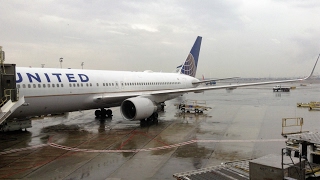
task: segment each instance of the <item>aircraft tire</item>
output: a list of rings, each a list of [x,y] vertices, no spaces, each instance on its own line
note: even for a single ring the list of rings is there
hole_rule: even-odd
[[[95,116],[98,117],[102,116],[101,115],[101,110],[96,110],[95,112]]]
[[[156,124],[157,126],[158,122],[158,113],[156,112],[154,113],[153,113],[152,117],[153,115],[153,124]]]
[[[158,119],[158,113],[156,112],[154,112],[152,116],[153,116],[154,119]]]
[[[109,109],[107,111],[106,109],[106,114],[108,117],[112,117],[112,111],[113,110]]]
[[[140,127],[145,127],[147,123],[148,122],[144,119],[142,120],[140,120]]]
[[[154,124],[158,125],[158,119],[154,119],[153,122]]]
[[[106,117],[107,113],[107,110],[103,108],[101,110],[101,117]]]

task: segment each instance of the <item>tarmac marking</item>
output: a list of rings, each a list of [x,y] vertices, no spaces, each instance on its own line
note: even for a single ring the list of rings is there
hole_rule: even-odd
[[[9,151],[0,152],[0,155],[2,155],[29,150],[38,148],[50,145],[52,147],[66,150],[71,151],[85,152],[112,153],[131,152],[148,151],[161,150],[173,148],[182,146],[194,143],[235,143],[256,142],[282,142],[286,140],[287,139],[270,139],[250,140],[192,140],[175,144],[162,146],[158,147],[141,149],[133,149],[125,150],[121,149],[124,144],[122,144],[120,148],[116,150],[104,150],[84,149],[74,148],[57,144],[51,142],[50,138],[48,144],[42,144],[24,148],[15,149],[7,150]],[[131,139],[133,137],[130,137],[127,141]],[[134,136],[135,134],[131,135]]]
[[[34,149],[46,146],[49,144],[39,144],[41,145],[37,145],[29,147],[16,149],[12,149],[7,151],[1,152],[0,151],[0,155],[11,154],[9,153],[20,152],[22,151]]]
[[[136,135],[138,134],[141,135],[145,136],[151,139],[152,140],[156,141],[167,146],[169,145],[167,144],[166,143],[156,139],[153,137],[144,132],[137,131],[133,131],[132,134],[125,142],[121,143],[120,147],[117,149],[120,150],[124,147],[122,146],[124,146]]]
[[[112,150],[102,150],[86,149],[82,149],[69,147],[61,145],[54,143],[48,143],[49,146],[56,148],[67,150],[69,151],[98,153],[117,153],[132,152],[136,153],[137,152],[144,152],[157,150],[161,150],[174,148],[179,147],[190,144],[197,143],[233,143],[260,142],[282,142],[286,140],[287,139],[261,139],[259,140],[192,140],[179,143],[175,144],[157,147],[152,148],[138,149],[130,149],[126,150],[122,149]]]

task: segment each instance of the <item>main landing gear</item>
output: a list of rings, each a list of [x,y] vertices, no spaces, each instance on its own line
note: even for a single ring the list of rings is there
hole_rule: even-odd
[[[155,124],[157,125],[158,123],[158,113],[159,112],[164,112],[165,106],[166,106],[164,102],[161,103],[160,102],[157,106],[158,108],[158,112],[157,112],[155,112],[149,117],[145,119],[140,120],[140,126],[142,127],[149,126]]]
[[[158,124],[158,113],[156,112],[154,112],[151,116],[145,119],[141,120],[140,121],[140,126],[142,127],[149,126],[153,124]]]
[[[107,110],[103,108],[99,109],[101,110],[97,110],[95,111],[95,115],[98,119],[99,117],[103,118],[107,117],[111,118],[112,116],[112,110],[111,109],[107,109]]]

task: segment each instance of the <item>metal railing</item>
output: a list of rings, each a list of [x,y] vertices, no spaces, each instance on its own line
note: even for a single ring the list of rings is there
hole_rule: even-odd
[[[16,96],[16,100],[18,100],[18,89],[5,89],[4,91],[4,95],[1,99],[0,103],[0,107],[2,107],[8,100],[12,99],[13,94],[16,93],[15,96]]]

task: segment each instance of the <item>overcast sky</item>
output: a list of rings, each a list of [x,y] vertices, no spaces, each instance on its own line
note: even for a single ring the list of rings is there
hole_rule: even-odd
[[[198,66],[197,77],[203,76],[217,78],[237,76],[242,77],[279,77],[302,76],[309,74],[320,51],[320,0],[301,1],[293,0],[223,0],[219,1],[209,0],[194,1],[188,0],[165,0],[157,1],[143,0],[139,1],[129,0],[118,1],[110,0],[23,0],[2,0],[0,7],[0,44],[6,53],[6,63],[14,63],[18,66],[40,67],[43,63],[48,68],[60,68],[59,58],[63,57],[63,68],[75,68],[80,69],[83,61],[85,69],[125,70],[140,71],[147,70],[171,72],[185,60],[195,40],[198,35],[203,37]],[[320,67],[316,68],[315,76],[320,74]]]

